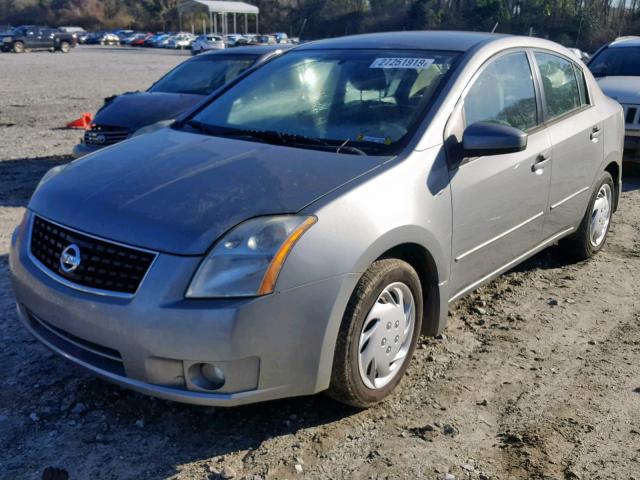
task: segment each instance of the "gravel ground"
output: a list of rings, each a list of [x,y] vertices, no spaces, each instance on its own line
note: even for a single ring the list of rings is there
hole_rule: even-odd
[[[445,334],[439,339],[424,338],[399,392],[385,403],[365,412],[343,407],[321,395],[232,409],[204,409],[157,400],[120,389],[90,375],[46,350],[21,328],[16,317],[8,277],[7,257],[10,233],[17,224],[35,184],[49,167],[64,162],[79,133],[58,129],[82,111],[94,111],[106,95],[146,87],[163,72],[185,58],[173,52],[112,49],[79,48],[69,55],[55,54],[0,55],[0,479],[37,479],[48,465],[68,470],[71,479],[355,478],[560,479],[640,479],[640,299],[640,178],[627,171],[622,199],[607,246],[594,260],[574,264],[566,261],[556,247],[548,250],[455,305]]]

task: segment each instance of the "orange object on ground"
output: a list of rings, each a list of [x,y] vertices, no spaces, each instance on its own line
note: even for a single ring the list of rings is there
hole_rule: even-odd
[[[70,129],[83,129],[85,130],[90,129],[91,124],[93,120],[93,115],[90,113],[83,113],[81,117],[67,124],[66,127]]]

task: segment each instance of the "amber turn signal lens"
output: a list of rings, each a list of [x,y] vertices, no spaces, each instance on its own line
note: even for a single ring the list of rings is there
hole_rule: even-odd
[[[298,240],[311,226],[317,222],[317,217],[311,216],[304,221],[300,226],[293,231],[281,246],[272,260],[264,276],[257,295],[265,295],[273,292],[278,276],[285,261],[293,247]]]

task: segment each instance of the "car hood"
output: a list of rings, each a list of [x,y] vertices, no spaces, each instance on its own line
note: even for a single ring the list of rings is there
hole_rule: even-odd
[[[97,113],[94,120],[95,125],[122,127],[133,131],[160,121],[174,119],[180,114],[200,102],[205,97],[200,95],[164,93],[158,92],[138,92],[120,95],[104,105]]]
[[[609,76],[597,78],[598,85],[606,95],[614,99],[620,103],[640,104],[640,77],[634,76]]]
[[[226,231],[245,220],[259,215],[295,213],[334,189],[379,166],[390,157],[352,155],[271,145],[262,143],[208,136],[165,128],[156,132],[134,138],[74,161],[58,174],[42,182],[30,201],[29,208],[44,217],[84,232],[127,244],[179,255],[201,255]]]

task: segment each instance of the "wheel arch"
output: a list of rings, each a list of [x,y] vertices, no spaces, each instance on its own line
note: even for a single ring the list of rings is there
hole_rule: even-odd
[[[422,334],[429,335],[437,335],[444,327],[441,323],[441,299],[442,293],[439,287],[439,281],[438,270],[435,259],[425,247],[416,243],[404,243],[395,246],[389,249],[379,256],[378,259],[393,258],[405,261],[414,268],[419,276],[423,292],[423,311]]]
[[[614,181],[614,211],[617,210],[621,193],[621,169],[619,163],[615,161],[610,161],[603,170],[610,173]]]

